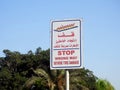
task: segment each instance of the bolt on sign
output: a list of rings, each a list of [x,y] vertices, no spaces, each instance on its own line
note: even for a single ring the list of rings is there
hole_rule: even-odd
[[[51,47],[50,64],[50,68],[53,69],[71,69],[80,68],[82,64],[82,50],[81,45],[82,47],[81,41],[82,43],[81,34],[81,20],[77,19],[73,20],[66,20],[56,21],[52,21],[51,26]]]

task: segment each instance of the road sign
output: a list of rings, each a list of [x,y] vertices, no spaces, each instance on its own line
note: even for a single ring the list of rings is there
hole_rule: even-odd
[[[81,20],[76,19],[74,20],[66,20],[56,21],[52,21],[51,26],[51,47],[50,64],[50,68],[53,69],[71,69],[80,68],[82,65],[82,47],[80,46],[82,46],[81,42],[82,44],[81,33]]]

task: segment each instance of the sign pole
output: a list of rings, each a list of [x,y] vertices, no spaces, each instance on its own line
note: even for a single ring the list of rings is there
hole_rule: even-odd
[[[69,70],[66,70],[66,90],[69,90]]]

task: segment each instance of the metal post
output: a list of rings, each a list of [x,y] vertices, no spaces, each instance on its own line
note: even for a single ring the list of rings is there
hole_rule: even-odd
[[[66,70],[66,90],[69,90],[69,72],[70,71]]]

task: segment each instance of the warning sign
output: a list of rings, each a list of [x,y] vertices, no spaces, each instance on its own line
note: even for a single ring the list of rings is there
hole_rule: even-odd
[[[63,20],[59,21],[53,21],[51,24],[51,48],[50,63],[51,69],[71,69],[80,68],[82,64],[82,56],[81,45],[82,47],[81,41],[82,43],[81,38],[81,20]]]

